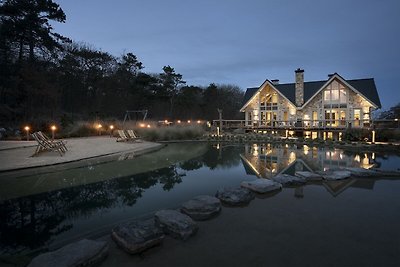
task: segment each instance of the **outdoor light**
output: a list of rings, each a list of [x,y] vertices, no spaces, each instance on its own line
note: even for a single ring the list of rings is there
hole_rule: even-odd
[[[372,143],[375,143],[375,135],[376,133],[374,129],[372,132]]]
[[[27,133],[26,138],[27,136],[27,141],[29,141],[29,135],[30,127],[29,126],[25,126],[24,129]]]
[[[142,128],[146,127],[146,125],[142,123],[138,126],[140,126]]]
[[[398,121],[398,118],[396,118],[395,121]]]
[[[151,127],[149,123],[147,126],[147,128],[150,128]]]
[[[54,140],[55,132],[57,128],[55,125],[53,125],[51,126],[52,136],[53,141]]]
[[[168,124],[168,120],[165,120],[164,123],[167,124]]]
[[[178,120],[177,123],[180,124],[181,122],[181,120]]]
[[[197,123],[200,124],[201,122],[202,121],[198,120]]]
[[[186,122],[190,124],[192,122],[189,120]]]
[[[97,124],[96,127],[98,130],[98,134],[101,135],[101,128],[104,127],[100,124]]]
[[[111,138],[113,134],[112,135],[114,127],[115,126],[111,125],[109,126],[110,130],[110,138]]]

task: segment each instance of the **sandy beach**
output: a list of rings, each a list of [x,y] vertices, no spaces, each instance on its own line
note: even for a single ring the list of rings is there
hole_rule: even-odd
[[[57,164],[77,161],[102,156],[125,152],[141,153],[144,151],[161,148],[163,145],[156,143],[143,141],[133,142],[116,142],[116,138],[105,137],[101,136],[99,137],[75,138],[69,139],[65,139],[68,151],[62,156],[57,152],[43,152],[36,156],[32,157],[36,148],[36,142],[30,141],[0,141],[0,172],[35,167],[48,166]]]

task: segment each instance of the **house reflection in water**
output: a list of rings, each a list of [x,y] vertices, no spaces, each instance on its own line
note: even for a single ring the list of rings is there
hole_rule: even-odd
[[[285,174],[294,175],[296,171],[323,171],[333,169],[348,167],[353,167],[370,168],[375,166],[374,161],[375,157],[374,153],[352,154],[347,154],[343,151],[339,149],[327,149],[307,146],[285,145],[277,147],[267,144],[245,144],[244,153],[240,155],[247,174],[255,175],[261,178],[265,178],[270,179],[279,174]],[[368,189],[372,189],[374,184],[374,180],[347,179],[339,181],[322,182],[323,186],[334,196],[339,194],[349,187],[355,187]],[[296,190],[296,197],[303,197],[302,190]]]

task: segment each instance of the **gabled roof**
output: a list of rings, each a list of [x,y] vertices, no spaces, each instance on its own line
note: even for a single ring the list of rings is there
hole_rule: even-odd
[[[369,78],[367,79],[363,79],[345,80],[347,83],[359,92],[379,108],[381,108],[381,104],[373,78]],[[323,81],[318,81],[304,82],[304,103],[306,103],[327,83],[327,79]],[[294,105],[295,105],[295,83],[288,83],[286,84],[276,84],[272,85]],[[247,88],[242,104],[242,108],[260,88],[259,86],[254,88]]]

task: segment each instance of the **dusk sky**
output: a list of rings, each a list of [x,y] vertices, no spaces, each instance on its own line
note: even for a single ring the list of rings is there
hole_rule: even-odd
[[[145,66],[145,72],[159,73],[166,64],[175,68],[176,72],[181,73],[189,85],[207,85],[212,82],[235,84],[243,88],[259,86],[266,79],[280,79],[281,84],[294,82],[294,69],[304,68],[306,81],[327,79],[327,74],[337,72],[346,79],[368,78],[374,77],[384,110],[400,102],[400,0],[382,0],[296,1],[211,0],[193,1],[162,0],[130,1],[106,1],[92,0],[78,1],[56,0],[67,15],[67,23],[54,25],[56,31],[78,42],[84,42],[117,56],[125,52],[133,52]]]

